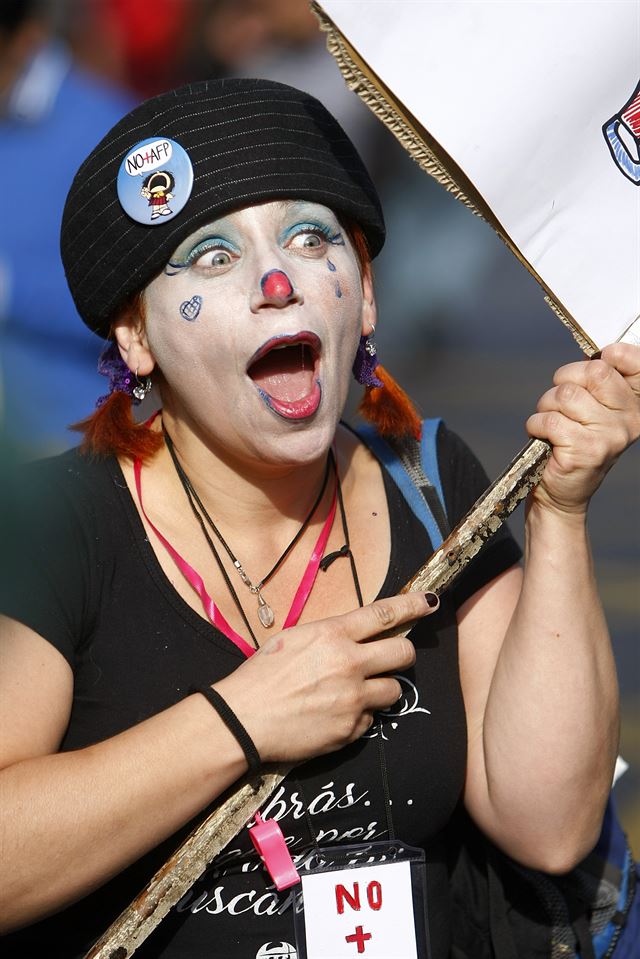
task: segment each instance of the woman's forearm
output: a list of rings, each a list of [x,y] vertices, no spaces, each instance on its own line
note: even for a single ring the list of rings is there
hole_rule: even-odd
[[[3,861],[6,877],[0,898],[0,913],[5,930],[37,919],[89,893],[172,834],[246,772],[248,763],[241,747],[203,695],[195,694],[119,735],[86,749],[8,763],[0,776]],[[421,594],[411,593],[382,600],[334,617],[293,627],[268,638],[259,651],[214,686],[250,734],[264,762],[298,762],[336,750],[360,737],[371,726],[374,712],[392,706],[402,691],[393,674],[411,667],[415,661],[414,644],[402,637],[379,637],[381,630],[391,630],[435,611]],[[35,648],[44,656],[49,648],[37,635]]]
[[[597,593],[583,515],[560,516],[553,510],[533,503],[527,517],[526,566],[521,592],[499,653],[486,705],[482,734],[487,799],[493,809],[492,822],[498,822],[501,840],[518,859],[540,856],[540,867],[561,871],[588,852],[597,838],[603,805],[610,788],[618,741],[618,698],[616,672],[607,629]]]
[[[195,695],[113,738],[86,749],[25,760],[3,770],[0,777],[3,879],[0,903],[1,932],[32,922],[86,895],[175,832],[246,771],[246,763],[241,748],[203,697]]]
[[[530,867],[563,872],[588,853],[597,838],[603,809],[611,784],[618,739],[618,695],[615,669],[608,633],[597,593],[585,524],[588,503],[617,457],[640,436],[640,349],[626,344],[605,346],[599,359],[568,364],[555,372],[553,385],[539,400],[536,412],[526,421],[529,435],[549,441],[553,449],[539,484],[529,498],[525,575],[521,586],[513,575],[500,579],[460,610],[461,673],[469,726],[469,756],[465,801],[478,822],[506,851]],[[506,622],[505,604],[511,618]]]

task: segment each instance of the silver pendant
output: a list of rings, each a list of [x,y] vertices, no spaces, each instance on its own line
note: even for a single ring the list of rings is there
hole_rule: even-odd
[[[257,595],[259,604],[258,609],[258,616],[261,623],[264,628],[268,628],[273,625],[275,618],[273,610],[268,603],[266,603],[262,596],[258,591]]]
[[[133,388],[132,393],[136,400],[141,401],[145,398],[146,394],[145,386],[141,385],[137,385]]]
[[[151,391],[151,377],[145,377],[144,382],[139,380],[136,373],[136,385],[132,390],[133,397],[139,402],[145,399],[146,395]]]

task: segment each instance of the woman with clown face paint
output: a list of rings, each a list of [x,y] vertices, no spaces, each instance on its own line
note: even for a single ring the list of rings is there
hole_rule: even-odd
[[[69,193],[62,230],[62,252],[71,292],[83,321],[108,341],[99,363],[112,388],[84,424],[81,448],[25,469],[11,498],[2,598],[0,695],[4,870],[1,913],[6,955],[82,956],[219,797],[248,773],[272,762],[300,763],[260,812],[276,822],[298,872],[303,873],[315,848],[400,840],[425,852],[430,959],[449,956],[450,934],[444,832],[459,801],[496,845],[525,865],[557,873],[567,870],[594,846],[610,784],[617,743],[617,692],[613,660],[592,573],[585,523],[587,504],[613,461],[640,434],[640,350],[629,346],[607,346],[599,360],[562,367],[527,423],[529,433],[550,440],[554,453],[528,505],[525,565],[507,531],[497,535],[448,595],[397,594],[431,551],[430,538],[380,459],[341,419],[352,372],[366,388],[365,413],[393,451],[416,446],[422,425],[411,404],[377,362],[374,335],[377,320],[370,262],[384,243],[384,225],[375,189],[347,136],[319,102],[299,91],[263,80],[196,83],[144,103],[121,121],[82,164]],[[276,889],[245,828],[191,889],[139,953],[151,957],[296,955],[291,889]],[[448,524],[455,525],[488,483],[465,444],[440,424],[434,443]],[[169,212],[151,222],[141,182],[166,166],[174,181]],[[411,625],[406,639],[391,634]]]

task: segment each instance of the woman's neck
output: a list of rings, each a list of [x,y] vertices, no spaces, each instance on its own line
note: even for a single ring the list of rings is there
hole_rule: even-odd
[[[322,486],[327,466],[328,449],[309,462],[297,463],[252,461],[241,456],[235,456],[226,448],[218,450],[213,443],[205,443],[199,436],[165,415],[164,422],[158,424],[171,438],[177,460],[208,511],[230,531],[236,530],[240,536],[249,528],[281,525],[288,522],[303,522]],[[168,449],[164,447],[153,460],[154,471],[162,475],[166,489],[175,489],[179,478]]]
[[[179,424],[165,422],[166,431],[173,441],[180,464],[226,542],[254,584],[263,579],[300,530],[322,488],[328,453],[326,446],[312,462],[281,467],[268,473],[264,469],[248,476],[246,467],[237,468],[210,448],[202,449],[183,435]],[[338,426],[333,449],[341,481],[352,549],[357,559],[368,558],[359,568],[365,603],[375,597],[386,574],[389,555],[389,520],[380,465],[350,431]],[[189,563],[207,577],[209,593],[222,603],[224,613],[237,630],[242,628],[224,584],[211,567],[211,553],[193,517],[186,491],[165,445],[145,466],[141,474],[144,503],[143,523],[157,527]],[[310,552],[330,514],[331,503],[336,490],[334,472],[330,468],[326,488],[301,538],[268,587],[268,600],[279,616],[279,627],[303,576]],[[336,562],[327,573],[320,576],[304,615],[319,619],[326,614],[328,595],[339,613],[354,607],[353,584],[341,574],[342,565]],[[153,535],[149,537],[167,576],[187,601],[199,611],[190,587],[175,577],[175,567]],[[325,552],[336,552],[346,541],[340,523],[333,523]],[[122,462],[123,474],[137,504],[132,463]],[[216,539],[215,543],[235,587],[238,580],[225,552]],[[163,428],[159,417],[153,428]]]

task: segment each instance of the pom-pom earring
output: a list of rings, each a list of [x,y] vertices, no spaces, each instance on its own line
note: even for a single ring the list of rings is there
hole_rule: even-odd
[[[102,406],[114,392],[124,393],[138,403],[142,401],[151,389],[151,378],[146,376],[142,382],[138,377],[137,371],[133,374],[121,356],[116,341],[110,341],[100,355],[97,369],[99,374],[106,376],[109,380],[109,392],[97,400],[96,407]]]
[[[367,335],[362,335],[360,339],[353,365],[353,374],[357,382],[365,386],[370,387],[381,388],[383,385],[382,381],[377,377],[375,372],[379,362],[377,355],[377,350],[375,342],[375,328],[372,324],[372,331]]]
[[[417,440],[421,438],[422,426],[421,420],[410,398],[383,366],[379,363],[375,341],[375,328],[372,324],[371,334],[361,337],[353,366],[353,374],[357,381],[365,386],[365,394],[358,409],[361,416],[374,425],[381,436],[400,437],[410,434]]]

